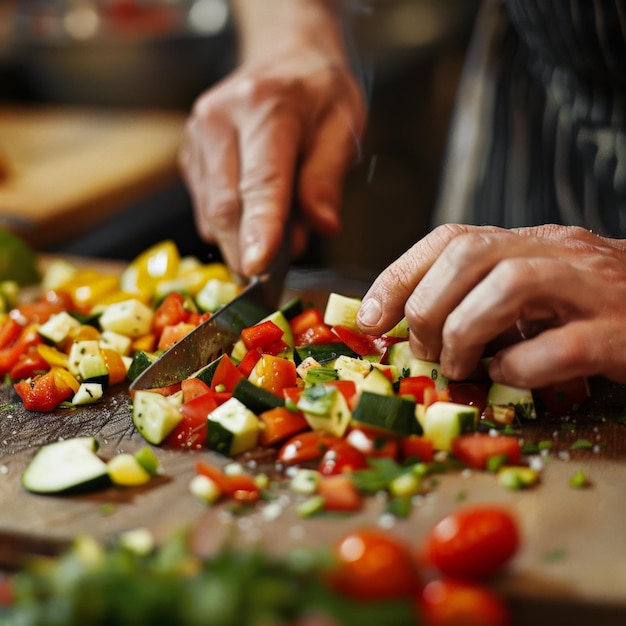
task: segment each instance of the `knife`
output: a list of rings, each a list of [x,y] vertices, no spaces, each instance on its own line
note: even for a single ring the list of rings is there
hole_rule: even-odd
[[[242,330],[259,322],[278,308],[291,258],[291,218],[285,226],[284,235],[278,251],[265,274],[253,277],[240,294],[167,350],[135,379],[130,386],[131,391],[144,390],[172,385],[183,380],[224,353],[230,353]]]

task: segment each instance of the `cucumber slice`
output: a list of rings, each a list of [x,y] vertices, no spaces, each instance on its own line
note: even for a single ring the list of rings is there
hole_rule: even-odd
[[[514,406],[516,417],[523,419],[533,419],[537,418],[532,390],[524,388],[513,387],[499,383],[492,383],[487,394],[487,406]]]
[[[133,422],[138,432],[150,443],[157,445],[162,443],[183,418],[182,414],[179,409],[179,405],[166,397],[154,392],[140,390],[135,392],[133,403]]]
[[[450,451],[452,446],[452,440],[456,437],[465,433],[470,433],[475,431],[478,419],[478,407],[450,402],[444,402],[438,401],[428,406],[421,417],[422,423],[423,435],[432,441],[433,445],[437,450]]]
[[[41,494],[56,494],[83,491],[107,487],[110,483],[107,464],[95,454],[99,445],[94,437],[78,437],[49,444],[40,448],[22,474],[22,485],[28,491]]]

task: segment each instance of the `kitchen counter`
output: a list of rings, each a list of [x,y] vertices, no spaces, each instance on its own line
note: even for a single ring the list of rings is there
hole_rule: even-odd
[[[523,425],[523,437],[531,443],[551,439],[555,447],[544,459],[541,484],[525,491],[509,491],[497,485],[495,475],[476,472],[450,473],[439,477],[430,494],[417,503],[409,519],[395,521],[394,530],[417,546],[436,520],[462,503],[504,503],[519,515],[523,539],[521,550],[505,574],[493,582],[513,604],[516,626],[555,624],[607,626],[626,623],[626,538],[623,530],[626,517],[626,427],[620,418],[626,405],[626,389],[601,380],[593,380],[591,401],[585,412],[564,418],[542,416]],[[18,564],[26,553],[54,553],[78,534],[87,532],[106,542],[122,531],[147,526],[159,541],[184,526],[191,529],[195,550],[208,556],[234,533],[241,544],[261,544],[278,553],[300,544],[326,546],[350,528],[379,523],[383,514],[383,501],[371,497],[361,513],[344,517],[301,519],[296,515],[293,495],[286,495],[280,506],[268,510],[263,503],[252,514],[237,518],[228,514],[228,504],[208,507],[195,499],[186,488],[199,458],[224,465],[226,459],[212,452],[154,448],[166,473],[144,488],[108,489],[83,496],[45,497],[25,493],[20,484],[20,474],[39,446],[65,436],[96,435],[104,457],[146,445],[133,426],[127,389],[119,386],[102,404],[45,415],[26,412],[5,385],[0,390],[0,501],[11,504],[0,509],[0,560],[5,564]],[[322,306],[330,289],[348,295],[362,295],[363,283],[339,280],[330,273],[291,272],[285,293],[285,300],[297,294]],[[571,474],[582,468],[592,483],[588,489],[573,489],[568,485]],[[573,450],[571,445],[582,438],[592,442],[593,448]]]

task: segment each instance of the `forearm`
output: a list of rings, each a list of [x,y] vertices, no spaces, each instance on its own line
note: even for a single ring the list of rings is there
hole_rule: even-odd
[[[240,62],[250,64],[262,64],[275,58],[282,53],[288,54],[294,50],[306,48],[323,52],[326,57],[334,57],[340,63],[346,63],[347,56],[342,35],[342,20],[349,4],[344,0],[231,0],[239,33]]]

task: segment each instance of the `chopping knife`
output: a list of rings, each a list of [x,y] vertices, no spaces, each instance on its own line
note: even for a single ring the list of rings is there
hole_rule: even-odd
[[[163,387],[180,382],[222,354],[230,352],[238,339],[242,330],[257,323],[277,309],[279,305],[285,279],[289,267],[291,251],[291,218],[285,226],[285,232],[277,254],[264,274],[253,277],[238,296],[215,312],[212,316],[167,350],[135,379],[130,386],[131,391],[142,390]]]

